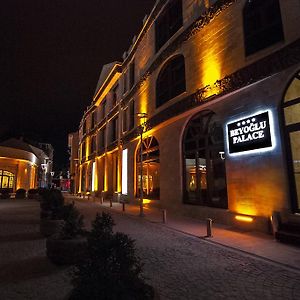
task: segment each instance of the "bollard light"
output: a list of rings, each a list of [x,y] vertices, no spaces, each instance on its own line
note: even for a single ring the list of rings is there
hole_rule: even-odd
[[[166,209],[163,209],[162,212],[163,223],[165,224],[167,221],[167,213]]]
[[[207,236],[205,237],[212,237],[212,224],[213,220],[211,218],[207,218],[206,220],[207,226]]]

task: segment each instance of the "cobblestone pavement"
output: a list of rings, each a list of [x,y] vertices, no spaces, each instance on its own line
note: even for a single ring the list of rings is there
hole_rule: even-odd
[[[45,244],[45,240],[39,233],[39,203],[36,201],[10,199],[12,200],[0,200],[0,300],[17,300],[30,299],[53,300],[64,299],[71,289],[68,273],[71,268],[64,268],[58,267],[49,262],[46,256]]]
[[[300,299],[300,273],[270,262],[214,245],[198,238],[186,235],[167,228],[160,224],[151,223],[138,217],[131,217],[117,213],[113,213],[113,218],[117,224],[115,229],[126,233],[136,240],[138,253],[144,263],[144,274],[160,294],[161,299],[257,299],[261,298],[270,299]],[[45,250],[45,240],[39,234],[39,204],[33,201],[23,200],[0,201],[0,300],[17,299],[65,299],[71,288],[68,275],[70,268],[60,268],[53,265],[46,259]],[[86,217],[86,223],[90,224],[99,208],[97,204],[78,201],[75,203]]]
[[[125,232],[135,239],[139,255],[144,263],[144,274],[158,291],[162,299],[266,299],[300,299],[300,273],[261,259],[209,243],[198,238],[189,236],[169,229],[160,224],[154,224],[140,218],[123,215],[119,213],[112,213],[116,224],[115,230]],[[94,218],[97,208],[96,204],[77,201],[76,204],[89,221]]]

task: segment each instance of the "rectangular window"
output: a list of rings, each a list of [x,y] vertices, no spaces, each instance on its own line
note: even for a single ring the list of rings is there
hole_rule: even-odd
[[[86,134],[87,129],[86,131],[87,128],[86,123],[86,119],[83,124],[83,130],[82,128],[83,134],[83,135]]]
[[[128,129],[128,125],[127,127],[128,121],[127,122],[128,116],[128,107],[127,107],[123,110],[122,115],[122,128],[123,132],[126,132]]]
[[[130,64],[129,71],[129,88],[131,89],[133,87],[135,80],[135,65],[134,61]]]
[[[113,89],[112,94],[112,108],[116,105],[117,101],[117,95],[118,85]]]
[[[91,115],[91,128],[94,128],[96,124],[95,111],[93,111]]]
[[[174,0],[169,3],[161,14],[157,19],[155,25],[156,52],[176,33],[183,24],[182,9],[182,0]]]
[[[118,136],[118,119],[117,117],[113,119],[112,122],[111,140],[111,142],[113,142],[117,140]]]
[[[129,104],[129,129],[130,131],[133,127],[134,129],[135,123],[135,113],[134,100],[132,100]]]
[[[106,130],[105,132],[105,126],[104,128],[100,130],[98,135],[99,141],[99,148],[101,149],[105,148],[105,134]]]
[[[104,119],[106,116],[106,101],[105,99],[102,103],[101,108],[102,106],[102,118]]]
[[[127,91],[127,72],[124,72],[123,79],[123,93],[124,95]]]

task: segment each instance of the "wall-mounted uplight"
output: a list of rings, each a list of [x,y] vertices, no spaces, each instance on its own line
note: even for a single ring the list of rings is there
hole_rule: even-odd
[[[250,216],[240,215],[236,215],[235,218],[237,221],[247,222],[249,223],[253,222],[254,218]]]

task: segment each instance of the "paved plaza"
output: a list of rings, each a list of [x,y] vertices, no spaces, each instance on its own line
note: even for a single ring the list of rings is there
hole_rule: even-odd
[[[214,244],[203,239],[171,229],[158,222],[153,222],[137,217],[110,210],[116,223],[115,230],[125,232],[135,239],[138,253],[144,263],[144,275],[159,293],[161,299],[299,299],[300,291],[300,271],[247,253]],[[39,202],[27,200],[1,200],[0,205],[0,295],[0,300],[13,299],[66,299],[71,287],[68,274],[72,268],[55,266],[48,261],[45,254],[45,240],[39,235]],[[85,216],[87,227],[97,212],[102,209],[109,210],[96,203],[76,201],[77,206]]]

